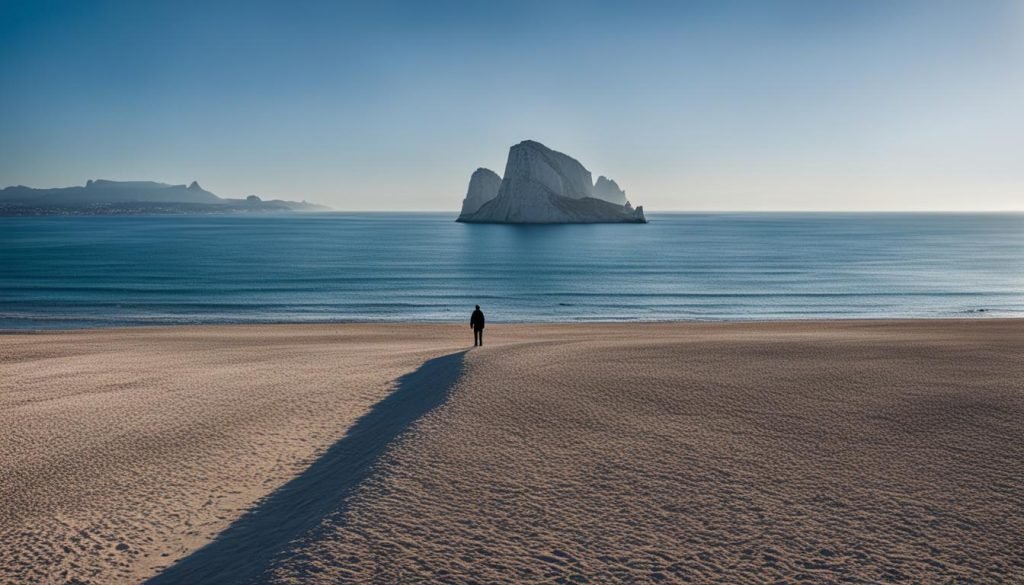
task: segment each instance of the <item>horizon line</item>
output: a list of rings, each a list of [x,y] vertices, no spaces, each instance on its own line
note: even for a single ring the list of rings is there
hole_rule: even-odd
[[[891,210],[869,209],[861,210],[839,209],[805,209],[801,210],[787,209],[717,210],[664,209],[658,210],[649,210],[645,209],[645,213],[659,214],[664,213],[713,214],[770,213],[859,213],[882,214],[921,213],[945,214],[952,213],[995,214],[1024,214],[1024,208],[1018,209],[907,209]],[[335,213],[413,213],[459,214],[459,210],[417,209],[386,210],[382,209],[341,209],[331,208],[326,210],[299,211],[304,214]]]

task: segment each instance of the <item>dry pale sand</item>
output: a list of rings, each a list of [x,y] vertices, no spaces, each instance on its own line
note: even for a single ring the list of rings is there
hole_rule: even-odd
[[[449,328],[357,326],[250,327],[236,326],[0,335],[0,584],[83,582],[101,584],[138,582],[210,540],[245,510],[306,467],[391,389],[393,380],[440,353],[450,353],[465,345]]]
[[[1024,320],[718,324],[492,326],[486,347],[465,352],[469,329],[451,326],[358,325],[190,328],[0,336],[0,583],[137,583],[169,563],[150,583],[581,582],[1024,582]]]

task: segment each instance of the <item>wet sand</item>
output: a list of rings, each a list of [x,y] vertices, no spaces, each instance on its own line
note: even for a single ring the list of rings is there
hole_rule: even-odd
[[[1019,320],[489,326],[486,347],[467,351],[468,327],[445,325],[232,326],[3,335],[0,346],[0,582],[154,583],[579,582],[1024,582],[1024,321]]]

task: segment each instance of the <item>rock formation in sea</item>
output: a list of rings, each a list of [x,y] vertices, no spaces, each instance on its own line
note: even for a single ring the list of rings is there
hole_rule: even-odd
[[[501,177],[489,169],[483,168],[479,168],[472,174],[466,196],[463,201],[462,210],[460,215],[467,215],[475,213],[480,207],[497,196],[501,182]]]
[[[475,223],[646,223],[642,207],[632,208],[625,199],[625,194],[614,181],[601,177],[597,188],[592,181],[592,175],[581,163],[569,156],[550,149],[536,141],[526,140],[510,148],[504,175],[495,196],[485,199],[490,194],[481,187],[474,191],[474,183],[483,168],[474,173],[459,222]],[[466,205],[472,198],[473,203],[484,200],[474,208]],[[497,176],[491,173],[487,186],[492,185]]]

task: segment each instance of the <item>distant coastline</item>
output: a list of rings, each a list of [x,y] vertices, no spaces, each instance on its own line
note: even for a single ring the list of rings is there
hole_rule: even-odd
[[[195,180],[189,185],[177,185],[148,181],[127,181],[89,180],[85,186],[39,189],[23,186],[12,186],[0,190],[0,216],[86,216],[214,214],[268,212],[327,211],[328,207],[304,201],[265,200],[255,195],[237,199],[220,197],[204,189]]]

